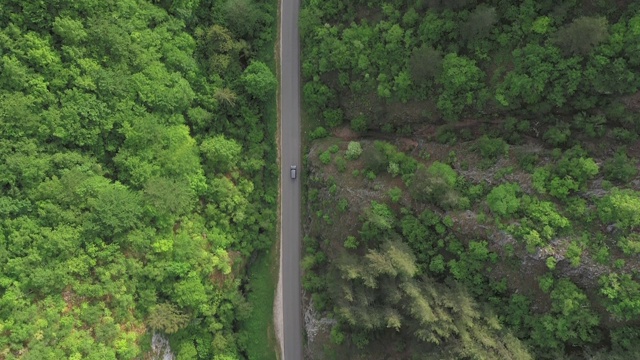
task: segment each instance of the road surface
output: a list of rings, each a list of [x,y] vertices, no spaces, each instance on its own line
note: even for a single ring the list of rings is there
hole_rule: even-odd
[[[298,23],[299,5],[299,0],[281,0],[280,49],[280,96],[281,132],[280,136],[281,172],[281,262],[283,339],[284,345],[283,356],[284,360],[302,360],[302,319],[301,296],[300,263],[301,230],[300,225],[300,198],[301,188],[300,183],[303,172],[301,161],[300,132],[300,56]],[[292,179],[290,173],[290,165],[297,165],[297,179]]]

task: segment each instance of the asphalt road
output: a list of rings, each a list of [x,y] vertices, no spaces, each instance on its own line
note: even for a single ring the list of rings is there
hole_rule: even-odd
[[[281,0],[281,16],[280,57],[281,73],[280,78],[281,150],[281,240],[282,312],[283,324],[284,360],[303,360],[302,340],[301,274],[300,270],[301,238],[300,214],[301,204],[300,197],[301,191],[300,178],[303,172],[301,161],[300,132],[300,54],[298,21],[299,7],[299,0]],[[291,179],[290,171],[291,164],[297,166],[297,179]]]

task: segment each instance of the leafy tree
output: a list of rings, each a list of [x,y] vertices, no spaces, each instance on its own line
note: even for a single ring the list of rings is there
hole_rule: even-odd
[[[630,275],[624,274],[611,273],[611,274],[602,276],[599,280],[601,288],[600,293],[605,297],[607,310],[611,312],[616,317],[622,319],[630,319],[636,317],[640,312],[640,304],[639,300],[640,292],[640,284],[633,280]]]
[[[236,167],[239,161],[242,150],[242,146],[232,139],[228,139],[223,135],[219,135],[205,139],[200,146],[200,150],[206,160],[206,164],[211,173],[225,173],[230,171]]]
[[[566,26],[559,30],[553,40],[554,43],[561,47],[566,54],[584,56],[588,55],[592,50],[596,46],[607,39],[608,35],[607,27],[608,25],[605,17],[581,17],[576,19]]]
[[[251,0],[230,0],[225,3],[224,10],[225,16],[229,29],[234,32],[237,37],[242,38],[252,38],[259,34],[255,33],[260,27],[262,20],[259,6]]]
[[[623,183],[627,183],[638,175],[637,161],[628,157],[625,152],[617,152],[614,156],[603,165],[603,172],[606,179]]]
[[[443,60],[443,70],[437,81],[443,86],[443,90],[438,99],[438,108],[447,120],[456,120],[461,114],[464,108],[481,100],[480,92],[484,87],[483,81],[485,75],[481,69],[477,67],[476,63],[472,60],[454,53],[450,53],[445,56]]]
[[[605,196],[601,199],[598,205],[598,213],[600,220],[606,224],[614,223],[619,227],[625,230],[632,230],[640,225],[640,213],[636,210],[640,208],[640,193],[629,189],[621,189],[614,188]]]
[[[153,307],[148,316],[147,321],[148,326],[152,329],[161,331],[167,334],[171,334],[176,332],[185,327],[189,321],[189,315],[182,314],[175,305],[167,303],[162,303]]]
[[[412,81],[419,85],[425,85],[437,79],[442,71],[443,58],[442,53],[427,45],[424,45],[413,50],[409,62],[409,68]]]
[[[520,200],[517,195],[521,191],[520,186],[516,183],[505,183],[493,188],[487,196],[487,202],[491,211],[499,216],[508,216],[517,212],[520,207]]]
[[[242,83],[249,94],[261,100],[266,100],[268,96],[274,94],[278,83],[276,78],[267,65],[259,61],[254,61],[245,69],[241,77]]]
[[[466,21],[462,24],[461,31],[461,37],[465,42],[470,43],[488,36],[494,26],[498,20],[496,9],[485,5],[478,5],[471,13]]]

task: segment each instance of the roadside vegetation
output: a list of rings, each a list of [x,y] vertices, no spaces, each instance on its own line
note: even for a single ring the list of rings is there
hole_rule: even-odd
[[[301,13],[303,93],[304,106],[311,125],[307,154],[305,248],[303,285],[317,316],[334,320],[308,344],[316,359],[392,358],[485,359],[627,359],[639,357],[640,284],[639,279],[640,179],[638,175],[640,70],[637,53],[640,48],[640,8],[635,2],[586,1],[421,1],[410,3],[398,1],[337,1],[306,3]]]
[[[267,338],[271,320],[273,283],[257,278],[247,283],[247,269],[257,257],[256,269],[271,269],[265,251],[272,248],[275,235],[278,168],[275,144],[275,94],[277,83],[271,60],[277,10],[276,2],[234,1],[74,1],[5,1],[0,9],[0,189],[0,359],[139,359],[152,357],[152,335],[160,334],[167,338],[177,359],[239,359],[275,351],[267,340],[255,345],[256,336]]]

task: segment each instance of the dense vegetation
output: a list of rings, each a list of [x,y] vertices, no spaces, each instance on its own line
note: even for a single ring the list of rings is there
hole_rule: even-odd
[[[251,311],[242,288],[247,262],[252,254],[271,247],[274,235],[277,168],[274,142],[275,118],[273,113],[276,78],[260,53],[272,54],[276,8],[275,2],[235,1],[103,0],[18,1],[6,0],[0,8],[0,338],[0,359],[134,359],[149,356],[152,333],[167,334],[178,359],[233,359],[246,357],[247,337],[241,325]]]
[[[312,293],[313,308],[335,320],[328,340],[319,346],[318,358],[424,358],[477,359],[630,359],[639,357],[640,283],[637,255],[640,251],[640,184],[638,172],[640,121],[637,91],[640,87],[640,5],[629,1],[434,1],[334,1],[306,3],[300,17],[303,48],[304,103],[310,135],[307,209],[310,214],[306,244],[304,288]],[[336,127],[338,135],[350,131],[346,141],[327,136]]]

